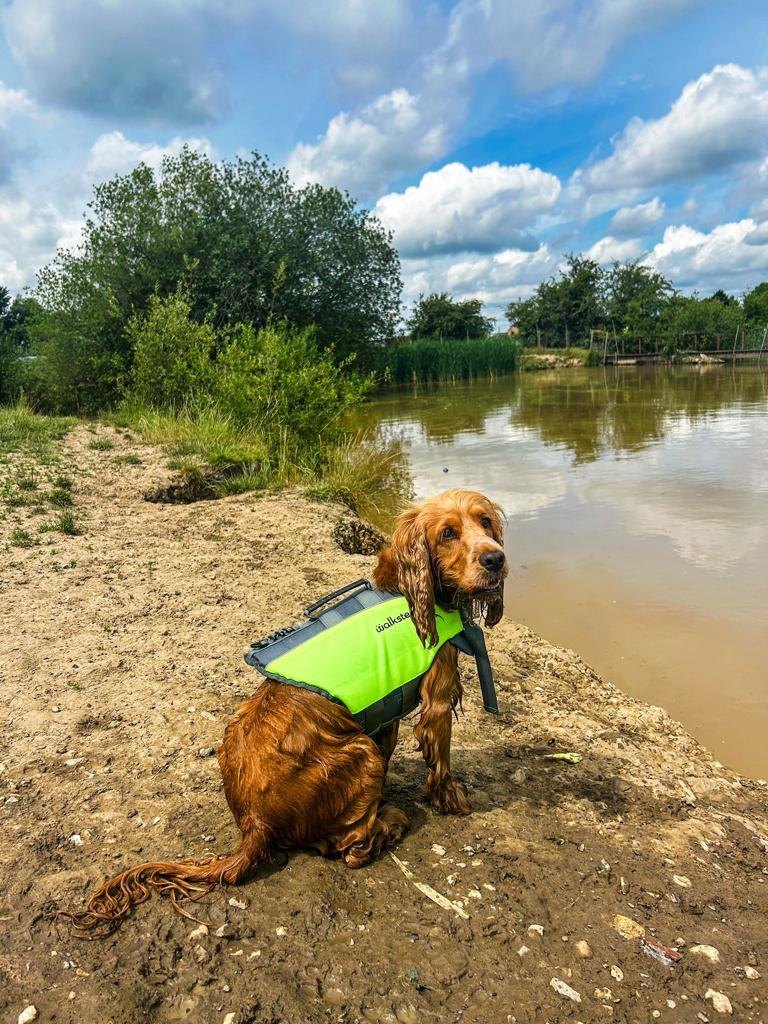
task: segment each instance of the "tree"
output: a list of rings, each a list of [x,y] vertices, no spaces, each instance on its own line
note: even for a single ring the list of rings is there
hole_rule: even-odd
[[[637,260],[630,260],[623,264],[615,262],[605,276],[606,319],[610,327],[635,337],[650,338],[658,331],[662,315],[667,307],[674,292],[672,284],[661,274]]]
[[[744,295],[743,305],[744,317],[747,321],[763,326],[768,325],[768,282],[762,282],[749,292]]]
[[[478,299],[456,300],[446,292],[420,296],[407,323],[411,337],[440,337],[446,339],[462,339],[488,337],[493,330],[494,320],[482,314],[483,303]]]
[[[287,172],[255,154],[251,158],[219,163],[186,148],[178,156],[166,158],[159,173],[144,165],[96,187],[78,251],[62,251],[40,272],[37,296],[45,310],[33,332],[48,380],[50,400],[57,407],[94,411],[118,399],[129,375],[133,359],[132,339],[127,327],[132,317],[146,313],[151,296],[168,297],[183,282],[188,292],[193,319],[201,323],[208,317],[216,328],[246,322],[259,329],[273,319],[301,329],[313,326],[320,348],[332,348],[338,360],[356,352],[364,364],[367,353],[393,336],[399,313],[400,263],[388,232],[346,192],[314,185],[299,189],[293,186]]]
[[[35,300],[28,296],[17,296],[11,300],[11,292],[5,287],[0,285],[0,401],[7,402],[17,397],[20,385],[20,365],[19,360],[28,350],[28,333],[30,325],[39,308]]]
[[[506,311],[507,316],[514,325],[520,327],[521,335],[529,344],[534,340],[554,347],[581,343],[588,339],[591,328],[602,325],[604,319],[603,272],[598,262],[586,257],[570,254],[565,257],[565,264],[558,277],[541,283],[531,298],[510,303]]]

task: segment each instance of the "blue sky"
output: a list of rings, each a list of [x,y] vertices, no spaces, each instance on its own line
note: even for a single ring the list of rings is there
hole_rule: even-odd
[[[255,149],[288,166],[298,183],[316,181],[348,188],[391,229],[403,257],[404,302],[433,289],[482,298],[503,327],[502,308],[557,270],[565,251],[583,251],[602,261],[640,257],[664,271],[680,289],[706,294],[721,286],[737,294],[768,277],[768,19],[763,0],[540,0],[535,5],[496,0],[443,0],[439,3],[379,0],[161,0],[0,0],[0,281],[15,290],[34,284],[35,273],[61,245],[76,245],[82,214],[94,182],[128,170],[142,159],[154,166],[185,142],[222,159]]]

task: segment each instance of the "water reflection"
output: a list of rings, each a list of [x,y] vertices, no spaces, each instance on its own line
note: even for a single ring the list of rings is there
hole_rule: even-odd
[[[365,409],[365,420],[404,440],[418,497],[452,486],[474,486],[500,501],[509,518],[507,549],[513,569],[507,593],[509,612],[554,641],[571,646],[630,692],[671,708],[725,759],[747,771],[768,774],[768,689],[765,666],[768,661],[768,371],[753,367],[628,367],[523,375],[489,383],[477,382],[387,395]],[[747,722],[736,711],[749,706]]]

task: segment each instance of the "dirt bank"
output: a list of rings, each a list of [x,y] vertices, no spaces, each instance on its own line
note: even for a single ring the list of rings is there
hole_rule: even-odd
[[[689,1021],[721,1019],[713,1001],[744,1022],[768,1019],[768,787],[725,770],[662,710],[633,701],[599,678],[577,657],[506,621],[489,638],[503,712],[498,721],[484,715],[467,665],[465,715],[455,729],[454,765],[469,787],[475,810],[467,819],[441,818],[422,802],[423,767],[407,728],[391,766],[388,796],[414,819],[396,852],[416,878],[454,901],[466,917],[428,901],[388,855],[358,873],[311,853],[296,852],[236,890],[217,892],[195,909],[207,935],[161,900],[142,906],[116,936],[101,942],[78,942],[48,923],[45,910],[76,906],[106,876],[142,859],[223,854],[237,841],[213,756],[231,711],[258,681],[241,656],[251,640],[297,618],[308,601],[371,570],[373,558],[342,553],[330,536],[343,511],[309,504],[298,495],[244,496],[190,505],[150,504],[141,495],[168,475],[160,453],[108,432],[116,447],[94,450],[91,435],[79,427],[62,443],[64,461],[81,468],[74,481],[75,510],[84,533],[26,549],[6,548],[0,571],[0,680],[3,702],[0,873],[0,1019],[14,1022],[25,1007],[35,1005],[40,1021],[73,1022],[400,1022]],[[624,915],[682,956],[675,967],[660,963],[615,929],[615,915]],[[584,756],[577,765],[545,758],[564,750]],[[717,948],[719,963],[691,948],[699,943]]]

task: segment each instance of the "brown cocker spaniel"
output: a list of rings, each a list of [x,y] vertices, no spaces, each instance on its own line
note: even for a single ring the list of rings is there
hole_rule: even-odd
[[[63,914],[82,933],[101,929],[105,935],[116,929],[132,907],[148,898],[153,890],[168,894],[180,913],[179,899],[197,899],[217,884],[237,884],[275,848],[313,847],[328,855],[338,851],[349,867],[360,867],[377,855],[383,846],[395,843],[410,825],[404,812],[382,801],[382,790],[389,760],[397,742],[398,722],[374,739],[365,734],[343,706],[309,690],[266,680],[229,723],[218,755],[226,797],[243,838],[238,852],[203,863],[149,862],[133,868],[106,882],[91,898],[84,912]],[[408,509],[399,517],[390,546],[381,553],[373,578],[378,588],[407,597],[414,625],[423,643],[437,643],[435,605],[484,617],[487,627],[499,622],[503,608],[503,582],[507,569],[502,544],[501,510],[480,493],[464,490],[453,490]],[[467,814],[471,809],[464,785],[451,775],[450,764],[452,714],[462,698],[456,647],[444,643],[421,684],[421,702],[415,734],[427,765],[427,798],[440,813]]]

